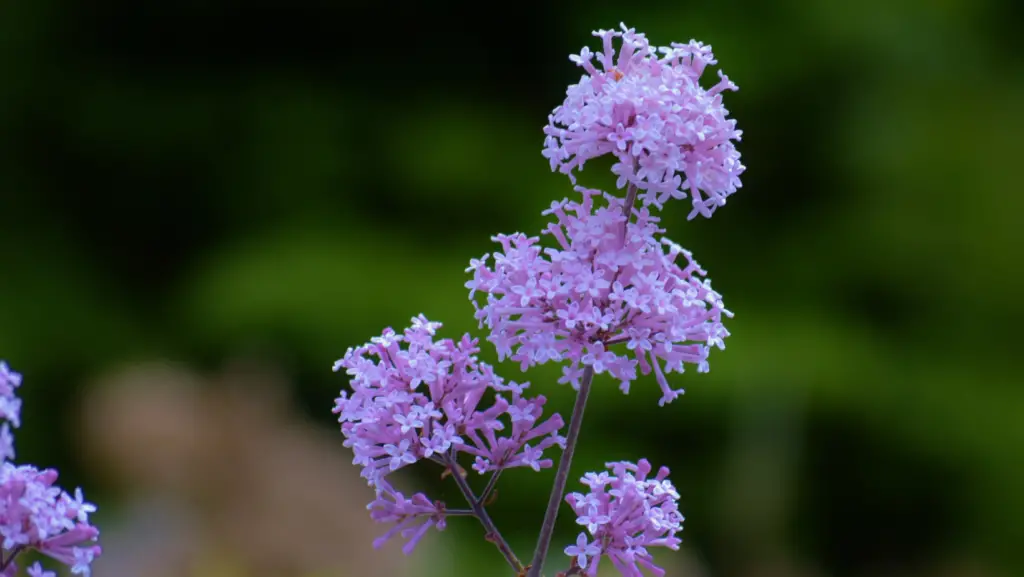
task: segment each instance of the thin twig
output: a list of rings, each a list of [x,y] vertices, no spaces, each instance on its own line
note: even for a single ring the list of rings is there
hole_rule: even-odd
[[[565,571],[556,573],[556,577],[568,577],[579,576],[584,575],[584,570],[574,561],[570,567]]]
[[[477,500],[481,504],[486,504],[488,498],[489,498],[495,487],[498,479],[503,469],[499,468],[492,473],[485,487]]]
[[[14,559],[24,548],[24,546],[20,545],[15,547],[9,552],[9,556],[5,559],[3,556],[2,552],[0,552],[0,570],[6,570],[8,566]]]
[[[466,480],[456,471],[451,476],[455,481],[463,495],[472,508],[474,514],[485,528],[487,541],[494,542],[511,567],[518,573],[523,572],[523,566],[512,550],[510,546],[500,533],[481,502],[477,498]],[[454,471],[458,470],[458,466],[454,459],[449,456],[447,465]]]
[[[544,562],[547,556],[554,530],[558,512],[563,497],[571,463],[580,432],[586,404],[589,395],[594,374],[592,365],[587,365],[581,380],[569,426],[566,441],[566,445],[559,462],[537,545],[527,577],[540,577]]]

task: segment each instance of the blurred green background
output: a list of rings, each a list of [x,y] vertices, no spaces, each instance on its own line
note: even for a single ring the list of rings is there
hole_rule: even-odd
[[[1024,197],[1016,170],[1024,131],[1024,4],[1007,0],[600,2],[516,4],[284,2],[31,2],[0,3],[0,356],[24,374],[24,424],[18,435],[19,460],[60,468],[65,486],[82,485],[95,503],[107,553],[95,568],[101,576],[506,575],[473,521],[458,518],[405,561],[395,551],[365,552],[376,533],[363,508],[371,492],[360,483],[329,410],[345,379],[329,369],[345,349],[421,313],[446,323],[445,337],[475,328],[463,284],[468,260],[492,249],[490,234],[540,231],[549,200],[573,194],[566,177],[551,173],[540,153],[546,116],[580,75],[566,55],[597,44],[589,32],[627,22],[661,45],[693,38],[712,44],[723,69],[741,88],[725,100],[743,132],[744,188],[711,220],[685,221],[688,202],[665,211],[670,236],[694,251],[735,314],[726,351],[712,353],[710,374],[681,377],[688,395],[662,409],[652,378],[624,398],[610,381],[597,383],[573,473],[596,469],[607,460],[647,458],[672,468],[687,519],[682,552],[657,554],[675,576],[1024,576],[1024,396],[1019,359]],[[505,476],[493,514],[524,558],[530,554],[552,474],[515,471]],[[558,369],[545,366],[527,377],[567,413],[572,391],[553,384]],[[405,481],[454,501],[455,491],[426,466]],[[576,534],[565,508],[555,552]],[[602,184],[592,168],[583,182]],[[511,363],[501,373],[519,379]]]

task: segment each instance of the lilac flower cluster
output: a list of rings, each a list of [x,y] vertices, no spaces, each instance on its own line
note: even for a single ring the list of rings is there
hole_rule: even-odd
[[[550,446],[565,444],[558,432],[564,423],[558,414],[542,420],[544,396],[524,397],[528,383],[504,382],[489,365],[476,359],[478,341],[465,334],[460,341],[433,339],[440,323],[430,322],[422,315],[412,318],[412,325],[400,335],[389,328],[363,346],[350,349],[335,365],[335,371],[343,369],[351,376],[352,393],[343,390],[335,405],[346,446],[354,450],[354,463],[363,467],[362,475],[378,492],[378,499],[372,505],[377,520],[403,523],[411,516],[431,516],[438,528],[443,530],[443,506],[434,506],[422,493],[407,499],[388,484],[386,475],[426,458],[448,466],[462,453],[474,458],[473,469],[480,473],[527,466],[537,471],[553,464],[542,455]],[[483,401],[486,394],[493,393],[493,400],[485,409]]]
[[[587,533],[580,533],[574,546],[566,547],[565,553],[574,558],[575,564],[589,576],[596,575],[601,556],[607,556],[624,577],[644,577],[641,567],[660,577],[666,572],[655,564],[647,548],[660,546],[677,550],[681,541],[674,535],[681,530],[684,518],[677,508],[679,495],[668,478],[669,469],[663,466],[652,479],[647,478],[653,468],[645,458],[634,464],[627,462],[609,463],[605,466],[613,472],[587,473],[580,481],[591,489],[588,493],[571,493],[565,499],[577,514],[577,524],[585,526],[593,540],[588,539]]]
[[[734,144],[742,136],[722,103],[722,92],[738,88],[719,70],[719,82],[707,90],[698,83],[707,66],[717,64],[710,46],[692,40],[687,44],[672,43],[669,47],[653,48],[645,36],[623,26],[622,31],[600,30],[593,33],[603,41],[603,52],[595,54],[587,47],[570,59],[587,72],[577,84],[569,86],[564,103],[553,111],[544,130],[546,137],[544,154],[553,169],[567,174],[576,182],[572,171],[582,169],[585,161],[611,153],[618,160],[611,169],[618,177],[617,187],[635,186],[642,191],[641,201],[659,207],[669,199],[690,197],[694,208],[689,217],[708,216],[742,185],[738,176],[745,170]],[[612,40],[622,41],[617,54]],[[594,66],[595,56],[600,68]]]
[[[368,505],[373,521],[393,524],[392,528],[373,542],[374,548],[379,548],[396,535],[400,535],[407,541],[402,550],[407,555],[411,554],[414,548],[432,526],[442,532],[446,527],[446,511],[444,503],[437,501],[431,502],[425,494],[419,493],[409,497],[391,487],[388,483],[382,482],[379,486],[376,499]]]
[[[542,214],[551,218],[540,237],[517,233],[492,237],[501,249],[470,262],[466,284],[480,329],[486,328],[500,360],[515,360],[522,370],[549,362],[562,363],[561,384],[569,384],[578,392],[565,438],[558,434],[564,422],[558,414],[542,421],[543,397],[525,397],[526,384],[506,383],[476,357],[478,343],[467,334],[458,341],[433,339],[439,325],[420,316],[400,335],[389,329],[366,345],[350,350],[334,367],[351,375],[352,393],[342,392],[335,405],[343,433],[377,498],[370,505],[372,519],[394,525],[375,545],[401,534],[408,554],[431,527],[442,530],[452,515],[474,515],[517,575],[539,577],[546,561],[593,378],[607,372],[626,394],[639,374],[653,374],[661,390],[660,406],[673,401],[682,390],[670,388],[666,374],[684,372],[686,364],[707,373],[709,351],[730,335],[722,320],[733,317],[690,252],[665,237],[655,213],[669,200],[689,197],[694,208],[689,217],[708,216],[741,186],[742,165],[734,143],[741,135],[722,104],[722,92],[738,88],[719,71],[720,82],[707,90],[698,83],[706,67],[717,63],[709,47],[695,41],[653,49],[644,36],[622,25],[622,31],[596,31],[604,51],[595,55],[587,48],[572,58],[586,73],[549,117],[543,155],[572,181],[588,160],[610,154],[618,160],[612,168],[624,197],[576,186],[581,199],[554,201]],[[644,570],[662,576],[648,549],[661,546],[677,550],[683,518],[678,509],[678,495],[663,466],[652,478],[649,461],[608,463],[611,473],[587,473],[582,480],[590,491],[564,497],[586,530],[565,552],[573,561],[565,575],[595,575],[603,555],[626,577],[642,577]],[[487,506],[500,472],[515,467],[545,468],[553,465],[543,452],[556,444],[563,448],[534,555],[528,564],[519,561],[488,515]],[[420,493],[407,497],[390,486],[388,474],[425,459],[444,465],[471,509],[452,510]],[[472,469],[491,475],[479,496],[469,484],[457,458],[473,459]]]
[[[661,405],[673,400],[680,392],[669,387],[664,372],[684,372],[684,363],[694,364],[699,372],[706,372],[709,347],[725,348],[723,339],[729,334],[721,322],[722,315],[732,316],[689,251],[658,235],[665,231],[657,226],[659,219],[644,208],[636,211],[636,221],[626,221],[622,199],[598,191],[576,187],[583,196],[582,202],[556,201],[543,213],[557,217],[544,232],[554,237],[557,247],[541,248],[539,238],[520,234],[495,236],[503,251],[494,253],[493,268],[487,265],[489,255],[473,260],[469,269],[475,276],[466,283],[472,299],[477,291],[488,295],[483,306],[474,301],[481,328],[486,327],[501,359],[507,356],[525,368],[549,361],[567,361],[562,380],[577,388],[583,365],[591,365],[596,374],[608,372],[621,382],[621,389],[627,393],[639,367],[644,375],[653,371],[662,390]],[[618,354],[610,347],[622,343],[627,351]]]
[[[5,362],[0,361],[0,417],[6,421],[0,428],[0,533],[3,551],[0,555],[0,577],[13,577],[18,571],[17,555],[28,549],[34,549],[70,567],[72,573],[89,576],[92,561],[102,552],[97,542],[99,531],[89,523],[89,514],[96,510],[95,506],[85,501],[81,489],[76,489],[73,496],[55,485],[59,473],[52,469],[40,470],[30,465],[17,465],[10,461],[14,458],[13,437],[9,426],[19,427],[21,402],[15,393],[21,382],[21,375],[11,370]],[[55,577],[55,573],[45,569],[37,562],[27,569],[31,577]]]

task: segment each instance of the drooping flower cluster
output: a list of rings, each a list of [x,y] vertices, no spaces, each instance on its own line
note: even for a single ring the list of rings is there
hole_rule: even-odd
[[[540,239],[519,233],[494,237],[503,250],[493,253],[493,265],[488,265],[489,254],[471,262],[472,279],[466,283],[472,300],[477,292],[487,295],[483,305],[474,299],[477,320],[492,331],[488,338],[495,346],[501,359],[508,356],[524,368],[549,361],[567,361],[562,381],[578,386],[582,365],[592,366],[595,374],[608,372],[620,381],[622,390],[627,393],[639,367],[644,375],[653,371],[662,390],[661,405],[674,400],[680,391],[671,389],[664,374],[668,372],[683,372],[685,363],[694,364],[701,373],[708,370],[707,357],[711,346],[722,348],[728,333],[721,321],[722,315],[731,316],[689,252],[665,238],[657,239],[659,219],[644,208],[635,211],[635,220],[626,223],[622,199],[598,191],[576,187],[583,196],[582,202],[556,201],[543,213],[556,216],[544,232],[554,237],[557,247],[541,248]],[[622,343],[621,353],[612,349]]]
[[[690,197],[694,208],[689,217],[708,216],[742,185],[739,178],[744,169],[733,141],[740,141],[741,134],[722,103],[722,92],[738,88],[719,70],[719,82],[707,90],[698,83],[707,66],[717,64],[710,46],[691,40],[688,44],[672,43],[670,47],[652,47],[646,37],[622,25],[622,30],[600,30],[593,33],[603,41],[603,52],[593,53],[587,47],[570,59],[587,72],[578,83],[569,87],[565,101],[553,111],[544,130],[546,136],[544,154],[553,169],[568,174],[575,183],[574,170],[582,169],[587,160],[611,153],[618,160],[611,169],[618,177],[618,188],[631,184],[643,191],[640,196],[644,204],[660,206],[669,199]],[[612,40],[622,41],[617,54]]]
[[[0,576],[10,577],[16,574],[18,568],[15,557],[25,549],[34,549],[70,567],[73,574],[89,575],[91,563],[102,552],[97,542],[99,531],[89,523],[89,514],[95,511],[95,506],[85,501],[81,489],[76,489],[73,496],[55,485],[59,473],[52,469],[40,470],[30,465],[16,465],[10,460],[14,458],[13,439],[8,423],[15,428],[20,426],[20,401],[14,392],[21,383],[21,376],[0,360],[0,417],[6,420],[0,431],[0,452],[3,458],[0,464],[0,534],[3,552],[0,562]],[[54,573],[44,570],[38,562],[27,569],[33,577],[52,577]]]
[[[625,462],[609,463],[605,466],[612,472],[587,473],[580,481],[591,489],[586,493],[572,493],[565,497],[577,516],[577,523],[588,530],[579,534],[576,545],[567,547],[565,551],[588,576],[596,575],[601,556],[607,556],[624,577],[645,577],[642,568],[660,577],[666,572],[655,564],[648,548],[661,546],[677,550],[681,540],[674,535],[682,529],[683,516],[678,509],[679,495],[668,478],[669,469],[663,466],[653,478],[647,478],[653,468],[645,458],[636,464]]]
[[[443,531],[446,527],[445,504],[439,501],[432,502],[422,493],[418,493],[409,498],[402,493],[392,488],[386,481],[382,481],[375,500],[369,504],[368,508],[371,512],[371,518],[377,522],[394,524],[394,526],[372,543],[375,548],[379,548],[396,535],[400,535],[407,540],[402,550],[407,555],[411,554],[414,548],[432,526]]]
[[[505,383],[490,366],[477,360],[477,341],[465,334],[460,341],[433,339],[441,323],[431,322],[420,314],[401,335],[389,328],[363,346],[351,349],[335,365],[335,371],[343,369],[351,376],[352,392],[342,391],[333,412],[339,415],[345,445],[354,451],[354,463],[363,467],[362,475],[379,493],[374,505],[376,519],[408,523],[408,515],[443,515],[443,504],[433,505],[422,493],[407,499],[392,488],[385,478],[389,473],[427,458],[451,467],[459,453],[474,457],[473,468],[480,473],[516,467],[530,467],[536,470],[553,465],[542,453],[551,446],[565,444],[558,432],[564,423],[558,414],[542,421],[543,396],[527,398],[522,395],[529,384]],[[483,401],[488,393],[495,395],[487,408]]]

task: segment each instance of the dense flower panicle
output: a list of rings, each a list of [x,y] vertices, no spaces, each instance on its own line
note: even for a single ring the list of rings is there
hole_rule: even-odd
[[[573,171],[582,169],[587,160],[611,153],[618,160],[611,169],[618,177],[618,188],[632,184],[642,191],[640,197],[644,204],[660,207],[669,199],[690,196],[693,207],[689,219],[699,214],[707,217],[742,185],[739,177],[745,168],[733,141],[740,141],[741,133],[723,105],[722,92],[738,88],[719,70],[719,82],[707,90],[698,83],[707,66],[717,64],[710,46],[691,40],[688,44],[672,43],[670,47],[652,47],[645,36],[622,25],[622,30],[600,30],[593,33],[603,41],[603,52],[592,53],[588,47],[570,58],[586,72],[578,83],[569,86],[565,101],[553,111],[545,128],[545,155],[553,169],[568,174],[575,183]],[[612,40],[621,40],[617,54]]]
[[[335,365],[335,371],[343,369],[351,376],[352,393],[343,390],[333,411],[338,414],[346,446],[354,450],[354,463],[363,467],[362,476],[377,490],[377,498],[370,505],[372,519],[396,525],[376,542],[377,547],[398,533],[409,540],[404,550],[409,553],[430,527],[444,528],[444,505],[421,494],[408,498],[393,489],[386,478],[391,472],[426,458],[447,464],[461,452],[474,457],[473,468],[481,473],[501,469],[527,466],[536,470],[553,465],[551,459],[542,458],[545,450],[556,444],[564,447],[565,439],[557,434],[564,421],[556,414],[542,421],[543,396],[528,398],[522,396],[529,383],[504,382],[487,364],[477,360],[477,341],[465,334],[460,341],[433,339],[440,325],[421,316],[412,318],[412,325],[400,335],[389,328],[366,344],[349,350]],[[494,392],[493,402],[484,409],[484,394]]]
[[[89,523],[89,515],[96,510],[95,506],[85,501],[81,489],[76,489],[73,496],[55,485],[59,473],[52,469],[41,470],[29,465],[17,465],[8,460],[13,457],[13,439],[5,422],[0,435],[0,448],[5,454],[0,466],[0,535],[4,561],[0,575],[14,575],[17,569],[14,555],[27,548],[32,548],[70,567],[73,574],[90,575],[90,564],[102,551],[96,542],[100,531]],[[15,397],[14,392],[21,382],[21,377],[0,360],[0,417],[9,421],[15,428],[19,426],[20,400]],[[42,577],[53,574],[37,563],[28,569],[30,575]]]
[[[415,547],[431,527],[441,530],[446,529],[446,518],[445,505],[440,501],[431,502],[424,493],[418,493],[409,498],[392,488],[386,481],[382,481],[378,489],[377,498],[366,507],[371,511],[371,518],[378,522],[395,524],[391,529],[372,543],[378,549],[397,534],[407,540],[402,550],[407,555],[411,554]]]
[[[655,564],[648,548],[661,546],[677,550],[681,540],[674,535],[682,529],[683,516],[678,509],[679,495],[668,478],[669,469],[663,466],[652,479],[648,477],[653,467],[644,459],[635,464],[627,462],[608,463],[606,467],[612,472],[587,473],[580,481],[590,489],[588,493],[570,493],[565,499],[574,510],[578,524],[586,527],[586,532],[580,533],[575,546],[566,547],[565,552],[590,576],[596,575],[600,557],[607,556],[623,577],[645,577],[641,568],[660,577],[666,572]]]
[[[487,326],[500,358],[510,357],[525,368],[550,361],[568,361],[560,381],[577,387],[583,366],[592,366],[596,374],[607,372],[620,381],[623,392],[627,392],[639,369],[644,374],[654,372],[662,392],[660,404],[671,402],[681,392],[670,388],[664,373],[684,372],[684,364],[694,364],[699,372],[707,372],[710,347],[724,348],[724,338],[730,335],[720,320],[731,315],[690,253],[667,239],[657,240],[659,219],[646,208],[635,210],[635,220],[626,225],[622,199],[593,190],[576,187],[583,196],[582,202],[555,201],[545,213],[557,218],[544,232],[554,237],[557,247],[541,248],[539,238],[518,233],[493,237],[503,250],[493,253],[493,265],[488,265],[489,255],[473,260],[468,270],[474,277],[466,283],[481,327]],[[483,305],[475,297],[477,292],[487,295]],[[606,205],[597,206],[603,196]],[[612,350],[621,343],[621,351]]]
[[[542,458],[543,451],[555,444],[563,445],[564,439],[556,433],[564,424],[559,414],[540,420],[545,397],[524,398],[522,394],[529,384],[505,383],[490,367],[476,358],[478,341],[465,334],[459,342],[448,339],[434,340],[433,336],[441,324],[429,322],[421,314],[401,336],[389,328],[365,345],[350,350],[335,364],[335,370],[345,369],[351,377],[352,394],[342,391],[334,409],[346,438],[345,444],[355,452],[354,463],[363,466],[363,476],[373,486],[392,471],[426,458],[441,457],[452,451],[470,454],[475,458],[474,468],[481,473],[498,468],[528,466],[536,470],[551,466],[551,460]],[[488,390],[496,392],[493,404],[485,409],[480,403]]]

